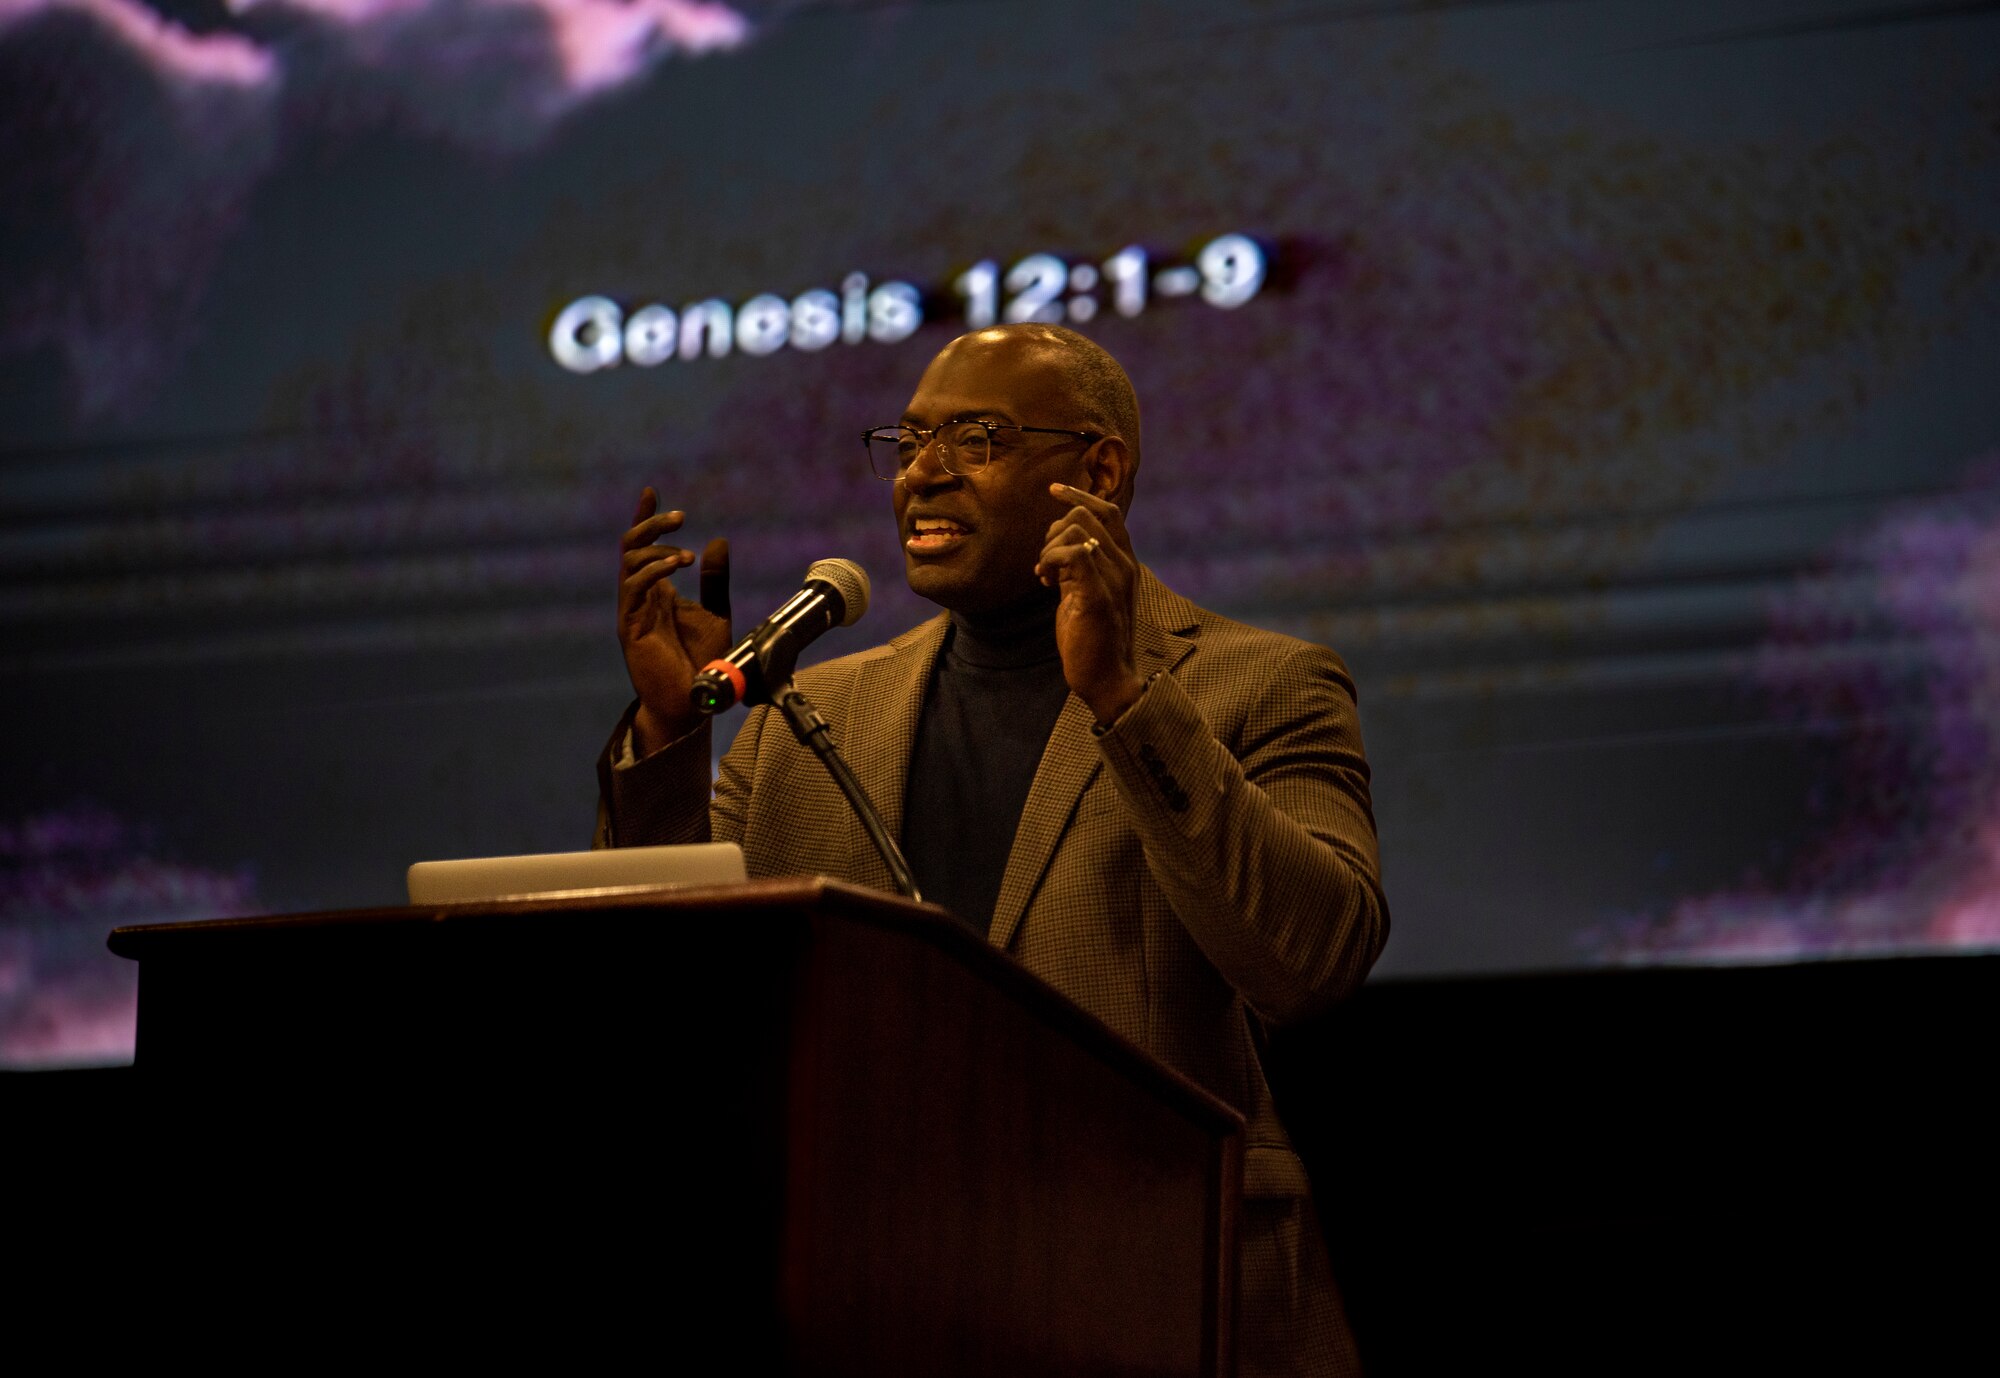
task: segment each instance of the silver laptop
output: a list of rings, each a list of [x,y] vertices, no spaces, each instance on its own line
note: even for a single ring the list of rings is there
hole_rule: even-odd
[[[407,873],[408,900],[414,905],[470,902],[609,889],[726,885],[747,879],[741,848],[733,842],[616,848],[589,851],[418,862]]]

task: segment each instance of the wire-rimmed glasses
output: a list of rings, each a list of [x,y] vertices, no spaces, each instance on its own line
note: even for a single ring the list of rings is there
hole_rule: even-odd
[[[984,468],[991,460],[995,432],[1003,431],[1071,436],[1092,443],[1102,438],[1102,433],[1059,428],[1024,426],[978,420],[958,420],[929,429],[906,425],[876,427],[863,432],[862,437],[875,476],[885,481],[899,481],[926,446],[934,441],[938,445],[940,461],[947,473],[961,477]]]

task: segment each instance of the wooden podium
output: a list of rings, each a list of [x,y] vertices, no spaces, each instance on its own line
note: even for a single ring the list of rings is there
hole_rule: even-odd
[[[191,1236],[259,1263],[232,1276],[297,1325],[416,1323],[453,1352],[555,1345],[572,1359],[649,1344],[668,1354],[722,1346],[721,1371],[820,1374],[1232,1374],[1242,1121],[1235,1112],[1109,1030],[941,911],[826,879],[794,879],[707,890],[629,892],[119,928],[109,945],[141,968],[136,1077],[153,1146],[142,1231],[160,1242]]]

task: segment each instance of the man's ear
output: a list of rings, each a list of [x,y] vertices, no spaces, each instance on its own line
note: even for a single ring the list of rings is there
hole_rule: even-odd
[[[1092,495],[1105,500],[1114,500],[1123,489],[1130,474],[1132,454],[1123,439],[1115,435],[1104,437],[1089,448],[1084,457],[1089,480],[1088,489]]]

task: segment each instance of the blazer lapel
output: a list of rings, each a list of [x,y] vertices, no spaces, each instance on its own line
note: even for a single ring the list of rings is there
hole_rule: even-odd
[[[1008,859],[988,938],[997,947],[1006,948],[1012,941],[1087,788],[1103,763],[1093,730],[1094,718],[1087,706],[1072,693],[1065,702],[1034,778]],[[1193,629],[1195,607],[1169,590],[1142,567],[1135,605],[1134,654],[1136,668],[1143,677],[1174,670],[1194,649],[1196,643],[1168,628]]]
[[[835,734],[835,742],[883,820],[891,837],[900,839],[905,786],[923,702],[924,686],[943,641],[948,619],[939,615],[895,638],[877,656],[862,663],[852,682],[849,699]],[[848,854],[859,857],[880,888],[894,889],[887,866],[881,862],[858,817],[847,811]]]
[[[1039,884],[1082,795],[1103,762],[1092,732],[1093,714],[1073,693],[1067,698],[1046,747],[1024,807],[1002,879],[988,940],[1002,949],[1009,945],[1032,895]]]

